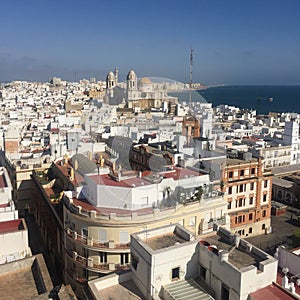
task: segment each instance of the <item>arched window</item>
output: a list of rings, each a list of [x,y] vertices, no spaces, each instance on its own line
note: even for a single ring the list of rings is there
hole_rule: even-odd
[[[288,193],[286,195],[286,200],[287,202],[291,202],[291,195],[292,194]]]
[[[280,199],[281,201],[282,197],[282,192],[280,189],[277,194],[278,199]]]

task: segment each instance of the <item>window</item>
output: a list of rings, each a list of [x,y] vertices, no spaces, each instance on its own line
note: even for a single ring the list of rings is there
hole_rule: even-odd
[[[249,216],[249,220],[253,220],[253,213],[250,213]]]
[[[137,270],[137,266],[139,261],[138,258],[139,257],[137,257],[133,254],[131,254],[131,264],[134,269]]]
[[[243,192],[243,185],[240,185],[239,188],[239,192]]]
[[[87,248],[83,248],[83,256],[87,258],[89,256],[88,253],[88,249]]]
[[[175,267],[177,268],[173,268],[172,271],[172,280],[177,279],[179,279],[179,267]]]
[[[266,202],[267,200],[267,194],[264,194],[263,197],[263,202]]]
[[[266,228],[265,224],[262,224],[262,230],[265,230]]]
[[[249,230],[249,234],[253,233],[252,232],[252,227],[250,227]]]
[[[86,228],[82,228],[82,236],[85,238],[89,237],[88,236],[88,229]]]
[[[231,209],[231,203],[233,202],[228,202],[228,209]]]
[[[251,168],[251,174],[254,175],[255,173],[255,168]]]
[[[229,287],[226,286],[222,284],[221,297],[222,300],[229,300]]]
[[[230,171],[229,174],[229,178],[233,178],[233,171]]]
[[[125,265],[125,264],[129,263],[129,253],[124,253],[120,254],[120,263],[121,265]]]
[[[206,268],[202,266],[200,266],[200,277],[205,280],[206,278]]]
[[[266,210],[263,210],[262,215],[262,217],[266,217]]]
[[[249,199],[249,205],[252,205],[254,201],[254,199],[255,198],[251,197]]]
[[[268,180],[265,180],[264,183],[264,188],[267,188],[268,184]]]
[[[121,231],[120,230],[119,235],[120,244],[127,244],[129,241],[129,233],[126,231]]]
[[[196,223],[196,216],[192,217],[191,216],[189,224],[190,226],[194,226]]]
[[[99,242],[102,243],[106,242],[107,241],[107,237],[106,230],[104,229],[99,229],[98,234]]]
[[[250,186],[250,190],[254,190],[254,182],[251,182]]]
[[[278,199],[282,199],[282,191],[278,191]]]
[[[238,223],[242,223],[242,216],[239,216],[238,219]]]
[[[100,258],[100,262],[102,263],[106,263],[107,261],[107,253],[105,252],[100,252],[99,254]]]
[[[182,219],[178,221],[178,223],[179,225],[184,226],[184,220]]]
[[[231,185],[228,189],[228,194],[232,194],[232,187]]]
[[[241,207],[243,206],[243,199],[239,199],[239,201],[237,202],[239,202],[238,206]]]
[[[84,279],[85,277],[88,281],[89,277],[89,271],[86,269],[84,269]]]
[[[240,170],[240,176],[244,176],[244,170]]]

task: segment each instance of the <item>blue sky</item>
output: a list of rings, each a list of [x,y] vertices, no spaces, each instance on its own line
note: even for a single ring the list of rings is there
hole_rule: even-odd
[[[20,79],[45,81],[52,76],[59,76],[68,80],[74,80],[76,74],[76,79],[95,77],[103,80],[107,72],[117,66],[120,71],[120,79],[125,79],[126,73],[133,68],[139,77],[146,76],[164,77],[185,82],[189,82],[189,53],[191,46],[194,50],[194,66],[193,81],[208,84],[300,84],[300,1],[296,0],[235,0],[188,0],[116,1],[38,0],[9,0],[1,3],[0,34],[0,81]]]

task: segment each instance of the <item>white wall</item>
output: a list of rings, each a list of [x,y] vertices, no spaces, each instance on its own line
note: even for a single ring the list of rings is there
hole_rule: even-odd
[[[266,286],[276,281],[277,267],[277,261],[263,252],[263,251],[253,246],[253,252],[260,255],[265,255],[265,260],[260,263],[260,271],[258,272],[257,268],[253,265],[245,267],[239,269],[227,261],[221,261],[221,256],[215,254],[207,249],[204,245],[200,245],[199,258],[199,263],[206,268],[206,282],[215,292],[215,300],[221,300],[221,295],[222,283],[230,288],[230,300],[241,299],[247,300],[249,293],[253,292]]]
[[[18,259],[23,259],[26,255],[30,253],[30,249],[28,246],[28,234],[27,230],[20,230],[20,231],[8,233],[0,234],[0,263],[5,263],[9,256],[12,260]]]
[[[288,267],[290,273],[294,275],[298,274],[300,271],[300,256],[288,251],[282,247],[279,247],[278,250],[278,263],[279,267],[284,268]]]
[[[193,241],[163,249],[152,256],[152,261],[151,265],[152,271],[151,285],[153,286],[154,299],[160,299],[158,295],[162,286],[167,284],[172,283],[172,269],[179,267],[180,272],[179,275],[180,276],[179,280],[186,279],[197,275],[197,264],[198,260],[197,247],[197,241]]]

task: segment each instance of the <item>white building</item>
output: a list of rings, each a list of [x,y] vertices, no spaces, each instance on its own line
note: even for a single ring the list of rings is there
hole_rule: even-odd
[[[129,289],[133,299],[164,299],[168,300],[181,299],[196,299],[237,300],[245,300],[250,299],[250,294],[270,286],[276,279],[278,261],[271,256],[227,230],[216,226],[217,232],[205,237],[199,241],[194,239],[193,235],[181,226],[175,224],[145,231],[131,235],[131,251],[132,255],[131,266],[131,273],[110,276],[89,282],[89,287],[94,299],[108,299],[117,292],[127,294]]]
[[[20,219],[16,220],[13,220],[0,222],[0,264],[2,264],[17,260],[22,259],[28,256],[31,256],[31,251],[29,247],[28,240],[28,231],[24,219]]]

